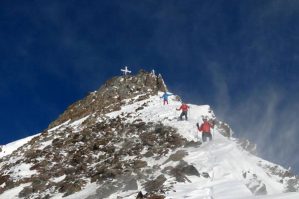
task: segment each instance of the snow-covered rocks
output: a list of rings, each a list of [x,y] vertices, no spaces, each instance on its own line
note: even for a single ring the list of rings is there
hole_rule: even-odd
[[[125,100],[134,99],[134,97],[138,96],[137,100],[141,100],[148,99],[150,96],[158,93],[158,91],[166,91],[167,89],[162,76],[154,76],[150,73],[141,70],[136,76],[129,75],[124,77],[122,76],[113,78],[109,80],[97,91],[93,92],[88,95],[82,100],[80,100],[69,106],[67,110],[56,120],[52,122],[48,127],[51,128],[57,126],[66,121],[70,120],[74,121],[88,115],[96,113],[99,114],[103,114],[114,111],[119,110],[124,104]]]
[[[109,81],[98,91],[92,93],[84,99],[70,106],[68,110],[46,130],[34,137],[15,142],[2,147],[0,166],[0,199],[15,198],[38,198],[95,199],[102,198],[112,199],[119,198],[134,199],[138,196],[145,198],[158,198],[175,199],[179,198],[198,199],[214,198],[221,199],[248,198],[259,198],[255,195],[265,194],[284,197],[283,192],[290,191],[298,191],[299,179],[288,170],[259,158],[251,153],[256,147],[248,142],[231,138],[232,132],[228,124],[218,120],[208,105],[189,105],[188,121],[177,121],[180,112],[175,110],[182,104],[177,96],[169,96],[169,105],[162,105],[160,90],[167,89],[162,79],[154,75],[141,72],[137,77],[133,76],[115,78]],[[215,122],[212,142],[201,143],[201,137],[196,127],[196,123],[201,123],[204,116]],[[299,194],[287,194],[285,198],[297,198]]]

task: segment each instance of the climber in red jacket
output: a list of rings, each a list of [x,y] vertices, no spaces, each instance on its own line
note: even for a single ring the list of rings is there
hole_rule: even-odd
[[[202,133],[202,141],[204,142],[208,141],[207,140],[208,137],[210,142],[212,139],[211,129],[214,127],[214,124],[212,124],[207,120],[208,119],[204,117],[203,120],[203,122],[200,127],[198,123],[196,124],[199,132],[200,130]]]
[[[181,121],[182,119],[182,117],[185,116],[185,119],[188,120],[188,116],[187,115],[189,107],[190,108],[187,104],[183,103],[181,104],[183,105],[179,106],[181,107],[175,110],[182,110],[182,112],[179,118]]]

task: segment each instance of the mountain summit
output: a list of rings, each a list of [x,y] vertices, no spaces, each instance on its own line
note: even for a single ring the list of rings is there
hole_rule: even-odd
[[[299,197],[299,179],[288,170],[255,156],[255,146],[246,141],[241,141],[232,137],[232,132],[228,124],[219,120],[208,105],[195,105],[189,104],[190,108],[188,120],[178,121],[179,112],[175,110],[181,105],[180,98],[174,95],[170,96],[168,105],[163,105],[160,98],[167,88],[162,77],[142,70],[137,75],[120,76],[107,81],[99,90],[91,93],[83,99],[73,104],[56,120],[52,122],[46,130],[37,135],[2,146],[0,153],[0,199],[29,198],[42,199],[46,198],[87,199],[134,199],[138,198],[159,199],[180,199],[184,198],[195,199],[274,198],[287,198],[294,199]],[[202,116],[214,121],[213,140],[202,144],[195,123],[201,123]]]
[[[141,69],[138,74],[135,76],[128,75],[124,76],[115,77],[109,80],[98,90],[89,94],[88,96],[81,100],[71,105],[57,120],[50,124],[49,128],[56,126],[68,120],[75,120],[93,113],[103,114],[117,110],[124,104],[124,99],[131,99],[137,96],[141,96],[142,99],[146,99],[151,95],[157,95],[159,91],[166,91],[167,88],[161,75],[156,75],[152,73],[149,73]]]

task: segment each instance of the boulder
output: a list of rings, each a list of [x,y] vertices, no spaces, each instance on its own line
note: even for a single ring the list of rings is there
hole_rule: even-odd
[[[134,163],[134,169],[139,169],[147,166],[147,162],[146,162],[142,160],[136,160]]]
[[[154,180],[146,182],[144,187],[146,191],[150,193],[155,192],[157,192],[163,189],[163,185],[166,180],[167,180],[164,175],[161,175],[159,176]]]

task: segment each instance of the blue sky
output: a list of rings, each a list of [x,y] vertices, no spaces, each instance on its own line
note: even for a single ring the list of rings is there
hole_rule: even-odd
[[[98,89],[107,79],[120,74],[119,69],[126,64],[135,72],[142,68],[149,70],[154,69],[162,74],[171,91],[182,96],[186,102],[200,104],[210,104],[218,117],[230,123],[237,137],[245,137],[258,144],[259,153],[265,158],[284,165],[293,167],[299,173],[298,143],[299,137],[298,130],[299,124],[297,114],[299,110],[298,96],[299,84],[299,1],[295,0],[218,0],[214,1],[196,0],[131,0],[87,1],[68,0],[64,1],[52,0],[39,1],[4,0],[0,1],[0,104],[1,108],[0,145],[23,137],[40,132],[72,103],[84,97],[88,92]]]

